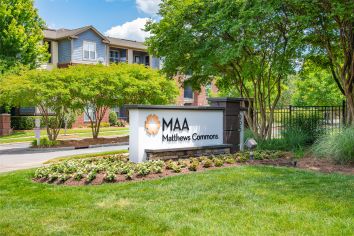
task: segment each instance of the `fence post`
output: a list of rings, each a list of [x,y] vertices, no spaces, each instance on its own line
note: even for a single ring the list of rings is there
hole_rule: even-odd
[[[292,124],[292,105],[289,105],[289,121],[291,127]]]

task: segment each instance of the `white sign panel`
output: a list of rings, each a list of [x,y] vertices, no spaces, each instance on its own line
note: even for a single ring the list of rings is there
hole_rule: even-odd
[[[129,144],[130,160],[134,162],[141,162],[146,160],[146,155],[145,150],[148,149],[156,150],[160,149],[198,147],[204,146],[219,145],[223,144],[223,110],[219,109],[192,109],[180,109],[176,108],[174,109],[152,108],[153,106],[141,109],[137,108],[129,108],[130,137]]]

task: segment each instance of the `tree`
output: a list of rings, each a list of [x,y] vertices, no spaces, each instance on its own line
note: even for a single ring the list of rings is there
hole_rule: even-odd
[[[37,70],[23,71],[13,74],[8,75],[2,79],[0,90],[0,101],[15,106],[33,106],[39,109],[42,119],[46,127],[49,140],[53,141],[57,139],[65,117],[73,108],[73,97],[71,97],[70,88],[70,82],[67,77],[64,70],[55,69],[51,71],[43,70]]]
[[[322,68],[316,65],[310,61],[306,61],[301,72],[291,81],[291,85],[292,95],[291,100],[293,105],[304,106],[314,106],[337,105],[341,105],[345,97],[340,93],[336,84],[333,79],[330,71]]]
[[[160,6],[160,14],[163,18],[158,22],[149,22],[145,28],[153,35],[146,41],[151,53],[156,56],[164,58],[164,70],[170,77],[179,74],[191,74],[190,82],[196,87],[210,82],[216,76],[221,77],[218,84],[219,87],[236,89],[239,94],[249,99],[248,103],[254,103],[253,107],[260,111],[259,119],[252,115],[251,106],[246,116],[248,122],[254,132],[263,138],[270,137],[274,111],[281,96],[283,84],[289,74],[293,72],[295,65],[295,59],[298,55],[299,42],[297,37],[299,25],[293,20],[293,14],[282,1],[278,0],[267,1],[255,0],[244,1],[210,0],[203,1],[199,0],[164,0]]]
[[[310,46],[310,57],[320,65],[329,69],[335,82],[341,93],[345,96],[347,104],[347,119],[348,123],[354,124],[354,13],[354,1],[350,0],[293,0],[289,6],[293,8],[298,13],[297,21],[304,25],[305,42]]]
[[[35,68],[39,63],[46,59],[47,55],[46,52],[47,48],[45,44],[41,43],[43,39],[43,34],[42,30],[44,29],[45,25],[43,21],[38,15],[37,11],[33,5],[33,0],[0,0],[0,74],[1,74],[15,66],[22,65],[27,65],[31,68]]]
[[[100,125],[108,109],[112,107],[121,106],[128,104],[165,104],[172,103],[177,95],[177,87],[174,81],[169,81],[156,70],[139,65],[118,64],[109,66],[97,65],[78,65],[63,69],[68,71],[68,75],[71,85],[71,92],[73,97],[75,97],[75,109],[80,110],[86,114],[90,121],[92,130],[93,138],[97,138],[100,131]]]

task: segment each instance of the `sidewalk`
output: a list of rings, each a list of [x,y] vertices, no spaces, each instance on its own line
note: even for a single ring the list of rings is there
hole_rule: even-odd
[[[120,150],[124,150],[128,149],[128,145],[120,146],[97,147],[95,148],[72,150],[29,150],[29,143],[17,143],[13,144],[4,144],[0,145],[0,172],[6,172],[16,170],[32,168],[42,166],[44,162],[54,158],[68,156],[70,155],[96,153],[101,152]]]

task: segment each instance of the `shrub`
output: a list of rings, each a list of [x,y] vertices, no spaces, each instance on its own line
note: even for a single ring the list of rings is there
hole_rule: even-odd
[[[209,159],[204,159],[202,162],[202,164],[204,168],[208,168],[213,166],[213,161]]]
[[[218,158],[213,158],[214,165],[217,167],[219,167],[223,166],[224,162],[222,159]]]
[[[136,170],[137,174],[141,176],[145,176],[149,174],[150,173],[150,169],[149,169],[147,164],[143,163],[138,163],[136,166]]]
[[[97,174],[96,171],[92,171],[88,173],[87,177],[87,181],[91,182],[92,181],[95,179]]]
[[[284,124],[284,129],[281,133],[281,138],[277,139],[264,139],[256,138],[257,144],[258,142],[257,149],[260,150],[273,150],[294,151],[303,150],[304,147],[312,145],[324,132],[323,123],[322,119],[318,114],[304,113],[300,113],[292,116],[290,121]]]
[[[323,135],[315,144],[312,149],[315,155],[319,157],[328,157],[333,159],[336,163],[345,164],[354,163],[354,127],[350,127],[345,129],[341,132],[335,134],[331,134]]]
[[[46,137],[44,137],[40,139],[40,143],[38,147],[37,142],[37,140],[36,139],[32,141],[31,145],[33,146],[31,147],[38,148],[47,148],[55,146],[59,144],[59,141],[51,141]]]
[[[11,116],[11,128],[15,130],[30,130],[34,129],[35,125],[35,119],[34,117],[22,116]]]
[[[172,170],[177,173],[180,173],[182,168],[181,167],[181,166],[176,163],[174,163],[172,167]]]
[[[109,123],[111,126],[115,126],[117,123],[117,116],[116,112],[112,111],[110,111],[109,116]]]
[[[101,122],[100,125],[100,127],[110,127],[110,124],[107,122]],[[90,124],[87,125],[88,128],[92,128],[92,125]]]
[[[188,169],[191,171],[196,171],[199,165],[199,161],[192,161],[189,166]]]
[[[133,178],[134,172],[133,170],[129,170],[125,175],[126,179],[131,180]]]
[[[235,158],[236,162],[247,162],[245,161],[249,160],[249,153],[243,152],[245,153],[237,153]]]
[[[234,164],[235,163],[235,159],[231,157],[226,157],[225,159],[225,163],[230,164]]]
[[[120,119],[118,119],[116,123],[116,126],[119,127],[125,127],[129,124],[124,120]]]
[[[60,174],[58,177],[59,181],[64,182],[70,178],[70,175],[66,174]]]
[[[188,165],[187,164],[185,160],[178,160],[178,165],[182,167],[180,168],[184,168]]]
[[[162,171],[163,165],[164,167],[164,162],[160,160],[156,161],[152,161],[148,162],[149,168],[151,173],[161,173]]]
[[[290,141],[291,140],[294,133],[299,135],[300,133],[302,136],[303,145],[310,145],[312,144],[323,134],[324,130],[322,126],[323,120],[322,122],[322,117],[318,116],[320,115],[315,113],[314,114],[310,113],[312,114],[296,114],[296,115],[292,117],[291,122],[286,124],[285,127],[286,128],[284,132],[283,133],[284,138]]]
[[[101,122],[100,127],[110,127],[110,123],[106,122]]]
[[[82,172],[80,171],[78,171],[78,172],[73,175],[75,176],[73,176],[75,180],[80,181],[84,176]]]
[[[107,171],[105,178],[106,181],[110,182],[114,181],[114,180],[116,176],[115,172],[111,170],[109,171]]]
[[[170,160],[169,159],[166,163],[166,169],[168,169],[172,170],[174,165],[174,161]]]

